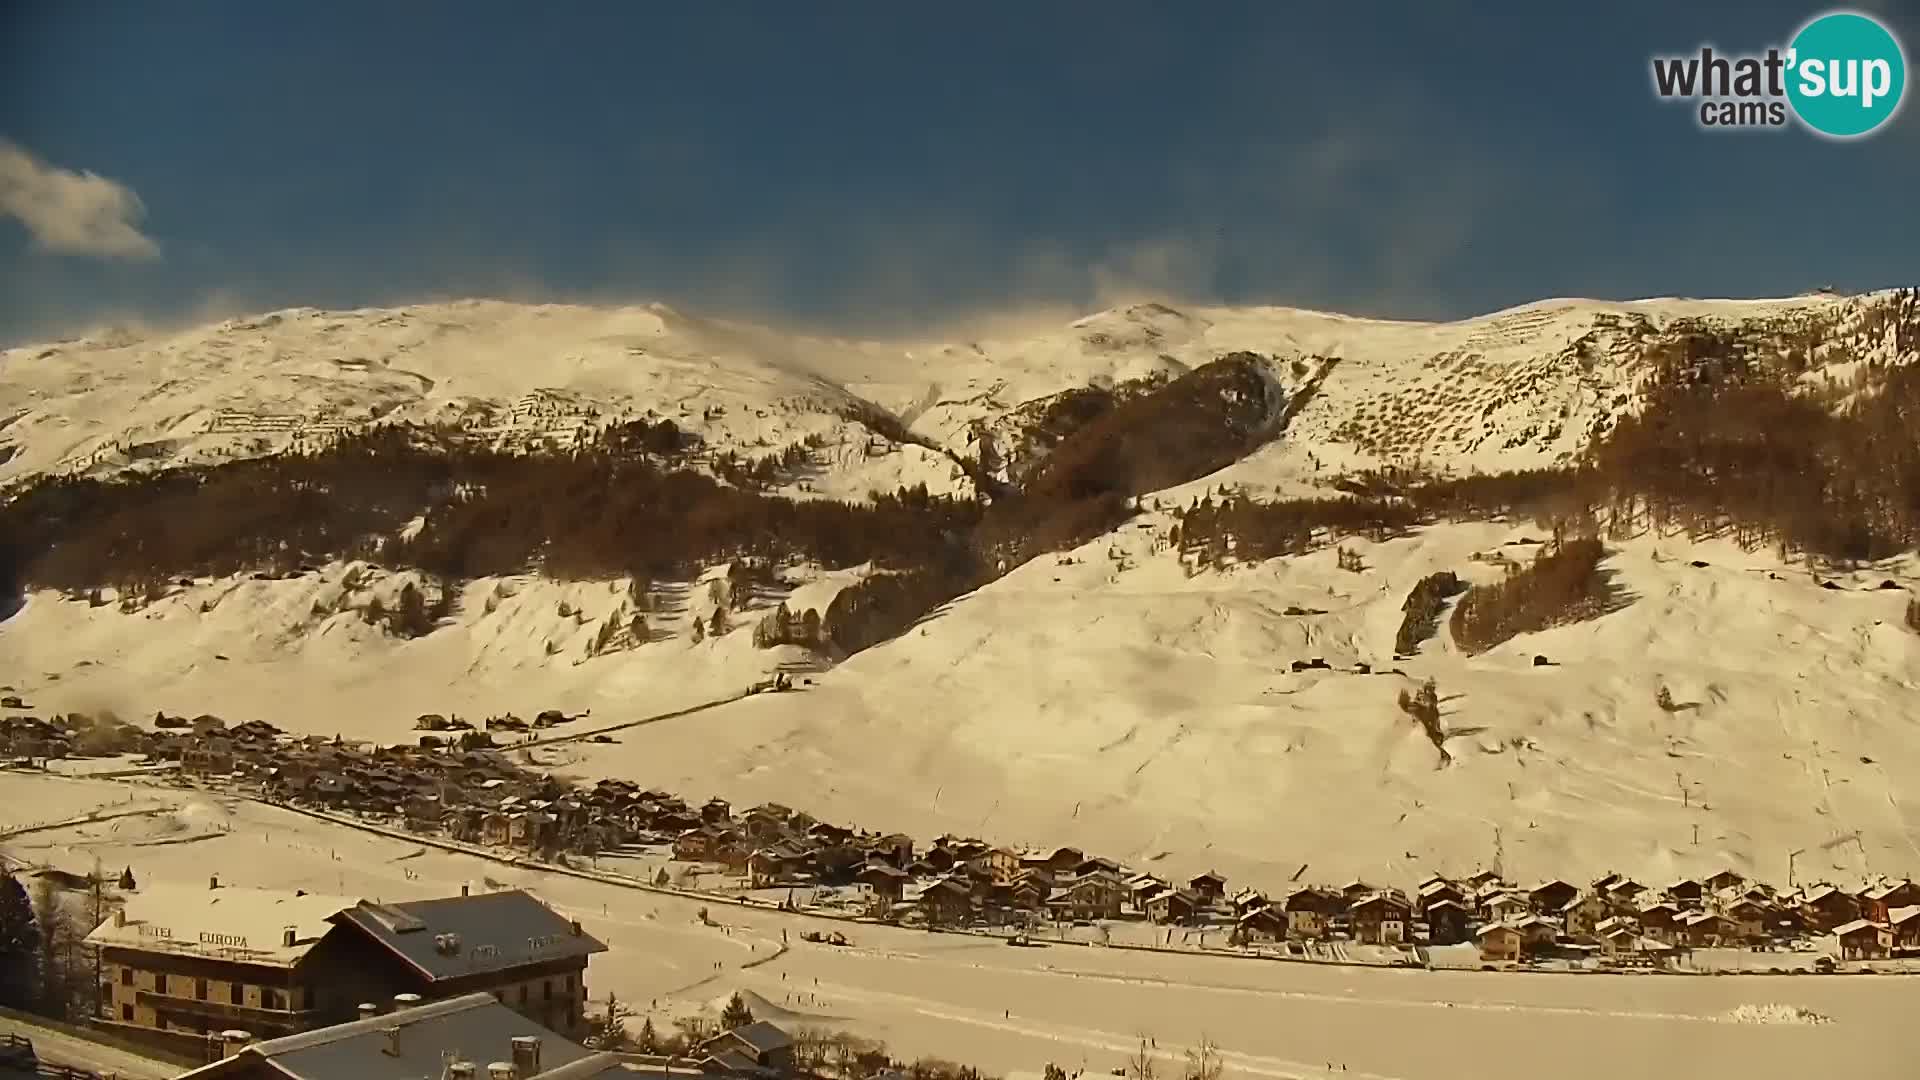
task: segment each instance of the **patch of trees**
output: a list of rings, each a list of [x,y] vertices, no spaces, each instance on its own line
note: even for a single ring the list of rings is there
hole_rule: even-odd
[[[742,457],[729,450],[713,456],[709,463],[715,474],[728,484],[750,491],[764,491],[794,476],[812,461],[812,452],[825,444],[819,435],[811,435],[800,442],[790,444],[778,452],[757,457]]]
[[[754,645],[763,649],[786,645],[793,645],[818,649],[824,642],[823,621],[817,609],[809,608],[796,617],[783,601],[757,623],[754,629]]]
[[[386,427],[358,435],[317,454],[253,459],[116,479],[45,477],[0,506],[0,538],[17,550],[16,575],[31,585],[83,591],[104,584],[141,596],[161,592],[174,576],[217,576],[252,571],[280,575],[333,558],[361,558],[393,568],[414,568],[448,581],[537,570],[559,579],[673,575],[733,556],[803,557],[834,567],[869,562],[912,567],[959,548],[981,513],[975,502],[931,497],[923,487],[880,497],[865,505],[818,500],[796,501],[736,489],[689,470],[668,467],[616,440],[563,454],[515,454],[433,438],[416,430]],[[417,605],[406,597],[393,617],[402,633],[422,628],[436,615],[431,595]]]
[[[1163,388],[1170,381],[1165,374],[1157,373],[1147,378],[1111,386],[1088,386],[1071,388],[1041,401],[1032,403],[1018,410],[1020,441],[1006,460],[1008,478],[1017,484],[1025,481],[1052,450],[1122,404]]]
[[[1620,421],[1582,460],[1566,468],[1443,478],[1408,469],[1389,469],[1346,478],[1339,485],[1349,497],[1260,503],[1228,495],[1198,500],[1179,515],[1178,542],[1202,567],[1230,557],[1249,561],[1313,551],[1345,534],[1387,540],[1421,524],[1522,516],[1567,534],[1678,530],[1695,537],[1726,537],[1750,548],[1764,546],[1838,562],[1871,561],[1920,548],[1920,418],[1920,365],[1863,369],[1844,404],[1796,389],[1777,361],[1765,362],[1748,345],[1704,331],[1666,341],[1654,355],[1657,373],[1643,410]]]
[[[70,898],[52,873],[38,878],[31,901],[25,885],[11,873],[0,872],[0,1006],[19,1009],[61,1020],[77,1020],[99,1014],[101,981],[97,948],[84,944],[88,933],[107,918],[119,902],[108,879],[97,866]],[[119,879],[132,881],[130,868]]]
[[[1509,574],[1504,581],[1470,588],[1455,607],[1450,626],[1456,643],[1471,654],[1487,650],[1519,634],[1539,631],[1558,625],[1596,617],[1615,607],[1619,601],[1609,575],[1600,566],[1607,552],[1597,538],[1583,537],[1564,541],[1540,553],[1530,566]]]
[[[601,437],[602,442],[610,452],[622,456],[651,456],[666,459],[679,457],[698,447],[699,441],[696,435],[682,432],[672,420],[666,419],[652,422],[642,419],[611,426]]]
[[[1920,633],[1920,598],[1910,599],[1906,608],[1905,621],[1908,628]]]
[[[117,479],[44,477],[9,499],[0,510],[0,531],[19,551],[19,576],[26,585],[82,590],[111,585],[125,595],[151,595],[175,575],[236,573],[255,570],[274,574],[291,573],[312,556],[370,557],[377,537],[398,531],[437,492],[451,487],[455,475],[450,459],[395,429],[379,429],[310,457],[254,459]]]
[[[1259,358],[1249,353],[1235,353],[1204,365],[1152,392],[1120,403],[1068,436],[1035,470],[1022,489],[1027,496],[1068,504],[1116,494],[1125,498],[1187,482],[1231,464],[1260,443],[1270,418],[1268,382]]]
[[[1920,439],[1920,369],[1907,365],[1867,372],[1847,404],[1835,408],[1807,393],[1794,393],[1781,380],[1740,368],[1715,379],[1696,377],[1663,387],[1640,415],[1624,419],[1594,453],[1595,474],[1609,483],[1613,514],[1638,524],[1703,533],[1724,533],[1749,547],[1766,544],[1836,560],[1871,560],[1914,549],[1920,542]]]
[[[1436,681],[1430,678],[1413,691],[1403,689],[1398,693],[1397,703],[1400,710],[1418,723],[1438,752],[1440,764],[1444,766],[1452,761],[1452,755],[1445,747],[1446,735],[1441,719],[1440,698]]]
[[[1250,562],[1281,556],[1305,554],[1319,548],[1330,535],[1360,535],[1378,542],[1398,536],[1423,519],[1419,510],[1407,500],[1389,497],[1324,498],[1261,502],[1236,495],[1208,496],[1198,499],[1178,514],[1174,542],[1202,568],[1219,565],[1229,557]]]
[[[1403,605],[1403,619],[1396,636],[1394,650],[1396,654],[1411,654],[1436,631],[1440,614],[1447,600],[1465,590],[1466,586],[1453,571],[1441,571],[1421,579],[1409,593]]]
[[[452,590],[437,586],[432,589],[431,597],[414,582],[409,581],[403,585],[394,605],[390,609],[376,597],[371,599],[362,614],[368,622],[381,627],[396,637],[417,638],[429,634],[439,621],[452,613]]]
[[[26,583],[24,575],[25,554],[16,539],[0,531],[0,614],[4,614],[11,604],[23,591]]]
[[[750,1008],[746,1003],[740,993],[736,991],[727,1002],[719,1018],[720,1030],[729,1031],[755,1023],[755,1018]]]
[[[942,568],[937,566],[901,572],[875,575],[839,591],[821,618],[820,630],[825,639],[845,654],[855,653],[901,634],[934,609],[976,586],[980,581],[964,564]]]
[[[1197,479],[1236,461],[1266,439],[1271,420],[1267,378],[1260,358],[1249,352],[1220,358],[1142,394],[1120,400],[1071,432],[1026,476],[1018,491],[996,499],[980,528],[976,548],[988,564],[1013,566],[1043,552],[1075,546],[1118,526],[1132,514],[1132,500],[1145,493]]]
[[[34,910],[25,887],[12,873],[0,872],[0,1006],[23,1010],[33,1007],[38,997],[35,975],[39,955],[40,933]]]

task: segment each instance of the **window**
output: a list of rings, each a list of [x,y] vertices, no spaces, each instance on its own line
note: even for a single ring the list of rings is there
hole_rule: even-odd
[[[529,995],[527,986],[523,984],[519,987],[518,996],[519,1003],[523,1005],[527,1003]]]
[[[553,984],[551,979],[543,980],[543,1000],[547,1001],[551,1001],[553,997]]]
[[[195,996],[197,1000],[207,1000],[208,996],[208,980],[204,977],[195,979]]]
[[[132,1022],[134,1018],[134,1010],[132,1005],[128,1003],[123,1003],[120,1007],[120,1017],[122,1021],[128,1022]]]
[[[569,974],[565,978],[565,988],[569,998],[574,994],[576,975]]]
[[[277,1010],[284,1009],[283,992],[274,988],[264,988],[262,992],[263,1000],[263,1006],[268,1009]]]
[[[244,984],[236,981],[230,984],[229,993],[230,1004],[236,1005],[240,1005],[244,1004]]]
[[[130,987],[134,985],[134,969],[130,967],[123,967],[120,972],[121,978],[121,985]]]

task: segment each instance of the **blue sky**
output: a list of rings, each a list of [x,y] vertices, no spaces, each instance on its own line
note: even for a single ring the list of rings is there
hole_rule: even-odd
[[[1460,317],[1547,296],[1754,295],[1920,283],[1920,108],[1865,142],[1827,143],[1801,132],[1710,135],[1650,93],[1650,54],[1780,44],[1820,6],[1773,4],[1476,5],[1465,15],[1424,3],[1163,3],[908,5],[334,3],[324,5],[11,3],[0,17],[0,195],[19,203],[23,183],[48,188],[28,214],[0,215],[0,340],[17,342],[117,320],[172,321],[290,305],[355,306],[468,295],[600,301],[651,300],[846,331],[904,333],[1007,311],[1090,309],[1117,298],[1283,303],[1407,317]],[[1883,0],[1873,5],[1920,54],[1920,12]]]

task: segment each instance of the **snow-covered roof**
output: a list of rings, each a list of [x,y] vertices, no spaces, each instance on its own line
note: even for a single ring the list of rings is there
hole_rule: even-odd
[[[127,894],[123,909],[87,936],[90,944],[154,952],[232,959],[270,966],[292,967],[333,928],[329,917],[360,902],[352,897],[232,886],[196,887],[178,883],[150,882]]]
[[[1835,928],[1833,932],[1836,936],[1846,936],[1868,928],[1882,930],[1886,928],[1864,919],[1857,919]]]

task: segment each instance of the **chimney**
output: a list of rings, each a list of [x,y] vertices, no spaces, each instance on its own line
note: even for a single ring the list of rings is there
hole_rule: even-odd
[[[515,1067],[508,1062],[491,1062],[487,1067],[488,1080],[517,1080]]]
[[[396,1057],[400,1055],[400,1027],[396,1025],[390,1025],[382,1028],[381,1030],[385,1038],[385,1044],[382,1051],[388,1055]]]
[[[126,926],[126,916],[123,908],[116,908],[113,913],[113,925],[117,928]]]
[[[211,875],[209,879],[209,886],[210,890],[217,889],[221,886],[217,875]]]
[[[402,993],[394,996],[393,1001],[393,1007],[396,1012],[411,1008],[420,1004],[422,1000],[420,995],[412,993]]]
[[[378,1015],[378,1006],[370,1002],[359,1003],[357,1008],[360,1019],[367,1019]]]
[[[253,1035],[245,1030],[235,1029],[230,1029],[219,1033],[222,1044],[223,1056],[231,1057],[253,1042]]]
[[[577,937],[582,935],[582,925],[578,919],[570,920],[570,930],[572,935]]]
[[[536,1036],[521,1036],[511,1038],[513,1065],[518,1075],[522,1077],[532,1077],[540,1073],[541,1039]]]
[[[286,948],[291,948],[296,944],[297,938],[297,930],[293,927],[285,927],[282,932],[282,946]]]

